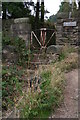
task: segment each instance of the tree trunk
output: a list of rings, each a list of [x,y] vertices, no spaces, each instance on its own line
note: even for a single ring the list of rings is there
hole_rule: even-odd
[[[39,4],[39,0],[38,0],[36,6],[36,28],[39,28],[39,11],[40,5]]]
[[[44,0],[42,0],[41,3],[41,18],[42,28],[44,25]]]

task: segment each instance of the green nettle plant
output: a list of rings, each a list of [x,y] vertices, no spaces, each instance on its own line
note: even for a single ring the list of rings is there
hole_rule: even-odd
[[[22,94],[22,85],[20,81],[19,83],[19,79],[21,79],[21,75],[20,77],[21,73],[23,74],[24,73],[19,71],[19,73],[17,69],[16,66],[15,67],[11,67],[7,68],[8,67],[3,67],[2,72],[2,80],[3,78],[2,83],[2,101],[3,99],[2,106],[3,110],[7,110],[9,106],[13,106],[15,101],[14,102],[14,98],[20,94]]]

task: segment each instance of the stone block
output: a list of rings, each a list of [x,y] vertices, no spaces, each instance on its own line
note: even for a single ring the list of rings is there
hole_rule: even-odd
[[[52,45],[47,48],[46,53],[47,53],[60,54],[62,52],[62,48],[64,47],[57,45]]]

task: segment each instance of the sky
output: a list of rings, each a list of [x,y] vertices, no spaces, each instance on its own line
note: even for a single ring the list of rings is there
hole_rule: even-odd
[[[45,10],[47,9],[50,13],[47,13],[46,16],[48,17],[54,14],[56,14],[59,9],[59,6],[61,2],[59,2],[63,0],[44,0]],[[37,1],[37,0],[33,0],[35,4]],[[42,0],[40,0],[40,1],[41,1]]]
[[[44,0],[45,6],[45,7],[50,13],[47,14],[47,16],[49,16],[57,13],[58,9],[59,11],[60,0]]]
[[[47,13],[46,16],[48,17],[52,15],[57,13],[59,9],[59,7],[61,3],[63,0],[44,0],[45,8],[46,9],[51,13]],[[33,0],[34,3],[38,2],[36,1],[38,0]],[[65,0],[67,1],[69,0]],[[40,1],[41,3],[41,0]],[[78,0],[76,0],[76,1],[77,1]]]

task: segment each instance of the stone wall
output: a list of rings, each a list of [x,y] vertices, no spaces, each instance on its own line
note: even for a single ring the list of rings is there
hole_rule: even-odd
[[[26,41],[26,45],[28,45],[28,42],[30,39],[31,25],[29,23],[29,19],[27,18],[20,18],[16,19],[12,19],[11,21],[11,19],[4,21],[3,22],[3,29],[7,35],[14,38],[15,37],[19,37]]]
[[[69,19],[68,18],[66,19],[58,19],[57,21],[56,30],[57,28],[56,39],[56,44],[61,44],[62,45],[66,43],[68,44],[72,44],[73,45],[78,44],[78,23],[77,19],[71,19],[73,18]],[[72,26],[64,26],[64,22],[76,22],[76,25]]]
[[[26,41],[26,45],[28,45],[28,42],[30,39],[31,25],[29,23],[29,19],[27,18],[21,18],[17,19],[14,19],[14,24],[11,25],[11,28],[12,34],[14,37],[17,36],[25,40]]]

